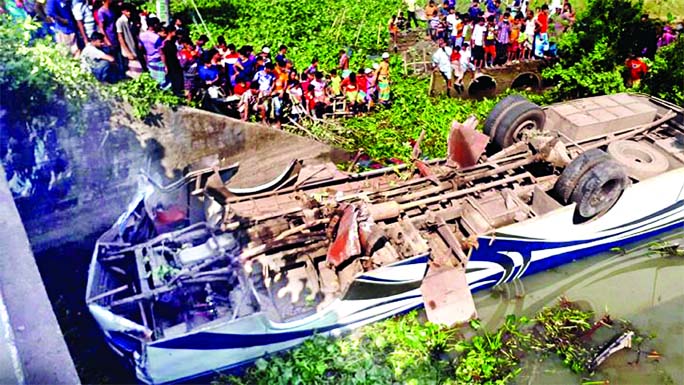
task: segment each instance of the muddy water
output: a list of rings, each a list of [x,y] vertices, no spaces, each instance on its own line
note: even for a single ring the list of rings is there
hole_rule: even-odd
[[[684,230],[654,238],[638,245],[627,246],[622,252],[608,252],[545,272],[484,292],[476,293],[475,300],[479,315],[486,327],[492,330],[499,326],[507,314],[525,315],[532,318],[542,307],[557,303],[559,297],[564,296],[573,301],[578,301],[583,308],[593,310],[598,316],[608,313],[614,319],[629,320],[642,334],[652,334],[655,338],[644,342],[643,346],[647,351],[654,349],[663,356],[658,361],[641,356],[638,364],[633,364],[637,357],[636,346],[631,350],[624,350],[611,356],[591,378],[582,378],[563,367],[560,361],[552,358],[541,361],[530,358],[523,364],[523,371],[516,384],[581,384],[586,382],[609,380],[609,384],[684,384],[684,257],[663,257],[649,249],[649,242],[661,240],[684,245]],[[608,328],[596,334],[596,339],[608,339],[615,333]]]

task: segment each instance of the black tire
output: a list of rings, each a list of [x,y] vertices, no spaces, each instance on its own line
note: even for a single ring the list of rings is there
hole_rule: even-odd
[[[485,120],[483,128],[483,132],[491,138],[494,138],[495,133],[498,125],[500,121],[500,116],[513,105],[519,102],[528,100],[521,95],[517,94],[514,94],[507,96],[498,102],[491,111]]]
[[[590,169],[580,178],[571,198],[577,205],[576,214],[585,219],[589,219],[610,209],[617,201],[628,184],[629,180],[624,169],[618,162],[611,160],[605,160],[596,164]]]
[[[543,131],[546,118],[544,111],[537,105],[528,101],[524,101],[512,106],[501,115],[499,125],[497,126],[494,139],[501,148],[505,148],[517,142],[520,138],[523,131],[530,130]]]
[[[580,178],[591,168],[596,164],[602,161],[611,159],[609,155],[600,149],[591,149],[581,154],[570,163],[564,170],[559,178],[556,182],[554,188],[557,194],[561,199],[563,203],[569,203],[573,192]]]

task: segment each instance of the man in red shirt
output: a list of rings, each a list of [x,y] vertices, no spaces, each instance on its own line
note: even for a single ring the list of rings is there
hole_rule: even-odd
[[[539,34],[538,39],[536,39],[534,50],[535,56],[539,57],[543,57],[545,52],[549,49],[548,31],[549,15],[548,17],[549,9],[547,3],[541,6],[541,11],[538,15],[536,21],[536,28]],[[529,33],[533,33],[530,30]]]
[[[639,85],[642,77],[646,74],[648,70],[648,66],[640,58],[631,53],[625,63],[625,64],[629,72],[629,77],[627,83],[627,87],[635,87]]]

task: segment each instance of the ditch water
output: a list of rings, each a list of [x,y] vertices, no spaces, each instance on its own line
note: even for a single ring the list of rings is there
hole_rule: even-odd
[[[628,246],[621,251],[607,252],[541,273],[474,295],[477,309],[483,325],[489,330],[494,330],[501,325],[508,314],[533,318],[543,307],[557,304],[560,297],[576,302],[585,310],[592,310],[598,318],[607,313],[614,320],[622,319],[630,322],[640,333],[655,337],[643,344],[644,351],[654,349],[663,356],[657,361],[641,355],[638,365],[633,363],[637,360],[636,345],[630,350],[625,349],[611,356],[591,378],[581,378],[566,368],[559,359],[525,360],[523,370],[515,383],[529,385],[601,383],[606,380],[605,384],[635,385],[660,384],[684,384],[684,257],[664,257],[650,249],[650,244],[658,240],[684,245],[684,231],[681,230],[656,237],[639,244]],[[604,327],[596,333],[595,339],[607,340],[618,332]]]
[[[654,334],[655,338],[646,344],[649,349],[656,349],[662,356],[659,362],[642,356],[639,365],[628,365],[637,358],[634,350],[624,350],[610,357],[590,380],[610,380],[610,384],[684,384],[684,257],[662,257],[650,250],[648,244],[654,241],[666,241],[684,244],[684,231],[680,230],[625,248],[624,252],[608,252],[526,278],[500,287],[475,294],[475,301],[482,324],[490,330],[496,329],[508,314],[524,315],[532,317],[545,306],[556,304],[561,295],[580,304],[586,309],[593,309],[599,316],[608,312],[612,318],[629,320],[643,334]],[[87,311],[84,301],[87,270],[96,236],[38,254],[36,258],[52,304],[83,383],[135,383],[133,373],[106,347],[101,333]],[[516,384],[581,384],[583,379],[567,370],[559,360],[548,359],[541,362],[528,360]],[[605,338],[609,338],[609,331],[602,331]]]

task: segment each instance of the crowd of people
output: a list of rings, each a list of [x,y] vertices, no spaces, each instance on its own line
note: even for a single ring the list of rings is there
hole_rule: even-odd
[[[354,71],[349,66],[349,52],[340,49],[336,67],[324,73],[315,57],[304,71],[296,70],[288,54],[288,46],[282,45],[273,53],[270,46],[262,46],[260,51],[249,45],[237,47],[219,36],[214,46],[208,47],[210,39],[204,34],[193,41],[182,19],[174,18],[164,24],[155,16],[119,0],[5,0],[3,10],[15,18],[30,16],[41,23],[41,28],[33,33],[39,37],[51,35],[73,55],[80,58],[82,65],[100,81],[114,83],[127,78],[135,78],[145,71],[162,87],[190,100],[207,100],[231,106],[233,114],[245,120],[253,116],[277,124],[288,119],[297,120],[304,116],[319,117],[336,112],[341,104],[344,113],[355,114],[367,112],[375,105],[390,103],[390,76],[389,53],[384,53],[380,61]],[[389,32],[392,43],[396,44],[398,34],[412,28],[425,29],[425,33],[440,45],[431,58],[435,69],[445,77],[449,89],[464,90],[463,80],[466,72],[555,56],[555,45],[549,41],[549,33],[557,35],[574,24],[575,14],[569,0],[553,0],[551,6],[545,4],[533,11],[526,0],[511,0],[510,5],[497,0],[473,0],[466,13],[456,12],[456,0],[446,0],[439,6],[432,0],[428,0],[425,8],[426,24],[420,24],[417,18],[419,10],[415,0],[404,0],[407,19],[401,10],[389,20]],[[637,82],[648,68],[636,55],[627,59],[632,82]],[[670,44],[676,37],[668,26],[659,39],[658,46]]]
[[[482,69],[496,68],[530,60],[555,58],[556,50],[555,44],[549,42],[549,33],[552,25],[556,34],[571,26],[575,19],[573,8],[567,0],[561,5],[556,6],[555,17],[564,23],[554,23],[549,5],[545,4],[538,8],[536,12],[527,8],[529,3],[516,0],[509,6],[502,5],[501,0],[486,0],[484,10],[478,0],[474,0],[467,12],[460,14],[455,11],[455,3],[447,0],[438,8],[433,0],[429,0],[425,11],[429,18],[427,25],[427,33],[439,46],[432,56],[433,67],[440,72],[445,79],[449,90],[453,88],[460,94],[464,89],[463,80],[466,72],[471,71],[476,73]]]
[[[31,16],[49,27],[46,34],[52,34],[56,42],[67,48],[71,55],[80,58],[83,67],[94,75],[99,81],[114,83],[127,78],[135,78],[145,71],[164,88],[190,100],[208,101],[213,108],[246,120],[253,116],[278,125],[287,118],[296,120],[305,115],[319,118],[328,113],[343,111],[351,115],[366,112],[378,104],[387,104],[390,99],[390,76],[389,53],[385,53],[370,67],[351,71],[349,53],[343,49],[339,51],[338,65],[325,73],[318,67],[318,59],[314,58],[306,69],[298,72],[288,54],[288,47],[282,44],[275,53],[267,45],[256,51],[253,46],[245,45],[238,48],[219,35],[213,48],[208,46],[209,38],[203,35],[192,41],[182,19],[175,18],[165,25],[152,14],[138,11],[133,5],[116,0],[44,0],[43,7],[26,8],[27,0],[7,0],[13,3],[11,15],[17,18]]]

